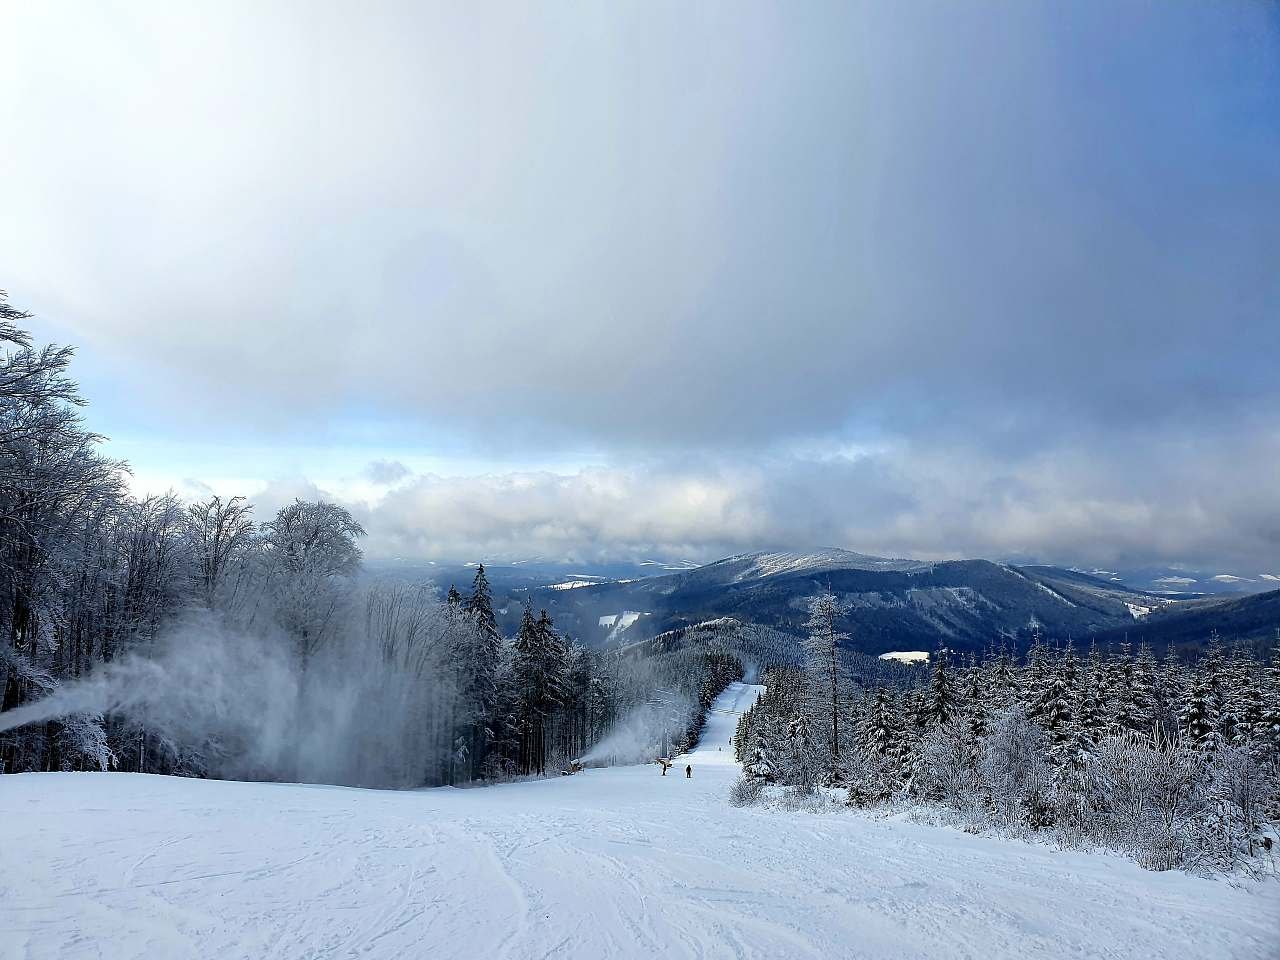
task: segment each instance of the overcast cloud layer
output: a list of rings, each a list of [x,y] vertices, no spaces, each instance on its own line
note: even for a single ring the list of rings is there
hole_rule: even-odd
[[[0,16],[0,287],[41,316],[37,333],[77,343],[94,424],[154,483],[232,477],[269,490],[320,489],[360,507],[370,524],[372,553],[468,558],[492,550],[606,557],[821,545],[922,556],[1025,555],[1078,563],[1183,562],[1269,571],[1280,551],[1280,15],[1272,3],[1105,2],[1044,4],[402,5],[5,5]],[[182,453],[195,445],[217,450],[216,464]]]

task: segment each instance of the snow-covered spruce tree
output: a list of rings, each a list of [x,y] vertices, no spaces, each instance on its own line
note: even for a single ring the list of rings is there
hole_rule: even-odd
[[[981,667],[975,662],[971,662],[964,670],[960,700],[960,712],[975,738],[979,738],[986,733],[988,710],[984,688],[987,679]]]
[[[922,725],[930,728],[950,721],[956,714],[958,709],[956,693],[950,667],[948,651],[943,647],[939,647],[932,659],[932,671],[929,689],[923,705]]]
[[[1277,629],[1278,640],[1271,652],[1270,662],[1265,667],[1255,663],[1254,671],[1257,677],[1260,722],[1252,728],[1250,738],[1246,743],[1236,745],[1249,751],[1266,782],[1266,787],[1259,803],[1262,820],[1274,826],[1280,825],[1280,629]]]
[[[1185,667],[1175,651],[1171,649],[1166,652],[1156,672],[1152,689],[1153,697],[1153,725],[1162,739],[1171,742],[1180,736],[1181,708],[1189,687],[1189,680]]]
[[[786,782],[802,795],[812,794],[823,775],[828,754],[814,741],[807,716],[802,711],[788,722],[786,732],[786,768],[789,776]]]
[[[526,603],[513,646],[514,655],[512,680],[517,699],[518,721],[521,736],[517,767],[521,775],[539,771],[533,754],[537,748],[537,728],[540,722],[539,712],[542,708],[543,684],[540,673],[542,661],[537,623],[530,604]]]
[[[1180,727],[1182,735],[1189,744],[1200,749],[1212,751],[1216,746],[1218,739],[1217,729],[1218,717],[1212,680],[1209,671],[1201,669],[1196,672],[1180,712]]]
[[[1076,701],[1072,708],[1079,749],[1087,754],[1106,732],[1111,720],[1107,699],[1107,671],[1095,643],[1091,648],[1077,685]]]
[[[1263,704],[1262,712],[1263,716],[1262,726],[1258,737],[1265,749],[1269,748],[1275,762],[1280,765],[1280,639],[1272,649],[1270,664],[1266,667],[1262,698]]]
[[[765,785],[776,781],[775,772],[766,749],[763,745],[758,745],[752,749],[752,755],[743,766],[743,773],[731,787],[729,799],[734,806],[747,806],[755,803],[760,799]]]
[[[1222,693],[1218,732],[1224,743],[1240,746],[1250,743],[1254,739],[1261,722],[1262,706],[1261,673],[1253,659],[1237,652],[1225,660],[1222,670]]]
[[[904,722],[897,701],[887,688],[881,687],[876,690],[869,708],[857,725],[858,745],[865,751],[885,757],[894,756],[901,748]]]
[[[839,614],[838,600],[830,591],[826,591],[810,600],[810,612],[804,646],[815,720],[819,721],[826,740],[832,770],[840,764],[840,717],[843,710],[841,692],[843,670],[840,657],[840,644],[848,635],[836,630],[836,620]]]
[[[1052,672],[1050,660],[1051,652],[1037,631],[1027,655],[1025,667],[1018,672],[1019,702],[1030,717],[1038,718],[1045,705],[1050,701],[1048,691],[1052,678]]]
[[[592,687],[594,659],[591,651],[565,638],[561,638],[563,645],[563,678],[560,709],[556,716],[556,732],[553,753],[566,764],[579,757],[587,746],[589,734],[589,712],[592,705]]]
[[[1072,702],[1078,678],[1077,663],[1070,645],[1058,657],[1052,667],[1048,684],[1043,691],[1041,701],[1036,711],[1037,718],[1048,734],[1052,761],[1059,768],[1073,763],[1078,753],[1080,730],[1073,715]]]
[[[1013,659],[1007,648],[1000,651],[993,661],[994,665],[986,674],[984,689],[988,709],[992,712],[1002,711],[1018,702],[1018,681],[1013,668]]]
[[[1130,699],[1132,712],[1137,721],[1134,730],[1149,736],[1155,736],[1161,722],[1161,718],[1156,697],[1157,665],[1149,644],[1143,642],[1139,647],[1131,677]]]
[[[454,764],[454,776],[468,781],[480,775],[499,720],[495,712],[498,695],[498,677],[501,667],[503,642],[492,604],[492,594],[483,563],[480,563],[474,576],[470,595],[464,601],[456,596],[451,602],[455,606],[460,602],[463,615],[454,636],[453,668],[459,693],[454,739],[463,741],[467,764]]]
[[[852,805],[865,806],[885,801],[900,791],[909,776],[909,758],[903,731],[904,723],[896,698],[886,687],[879,687],[855,723],[856,748],[847,760],[847,799]]]
[[[540,646],[543,659],[543,675],[545,687],[543,716],[544,720],[541,736],[541,746],[542,752],[541,767],[545,771],[546,762],[549,758],[551,743],[547,733],[555,717],[561,715],[569,706],[569,646],[556,629],[546,610],[542,608],[537,623]],[[568,758],[561,756],[558,760],[567,764]]]
[[[744,765],[744,774],[748,777],[766,783],[775,782],[776,774],[767,749],[762,744],[753,750],[753,754],[749,761]]]
[[[513,680],[517,692],[522,738],[518,765],[521,773],[545,773],[548,756],[547,728],[553,712],[562,703],[567,665],[564,646],[545,610],[535,619],[530,605],[526,605],[514,646]]]
[[[1129,643],[1123,643],[1120,648],[1119,655],[1108,660],[1104,684],[1104,700],[1108,707],[1107,727],[1111,733],[1122,733],[1126,731],[1140,731],[1147,727],[1146,711],[1138,704],[1134,688],[1135,667]]]

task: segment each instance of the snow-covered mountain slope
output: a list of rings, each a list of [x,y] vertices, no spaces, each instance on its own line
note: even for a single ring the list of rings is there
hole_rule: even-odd
[[[922,569],[931,565],[924,561],[875,557],[837,548],[827,549],[804,553],[788,552],[760,552],[730,557],[702,567],[708,576],[724,572],[734,581],[739,581],[790,574],[803,574],[814,575],[834,570],[895,571]]]
[[[1152,644],[1157,650],[1174,649],[1189,651],[1202,649],[1215,632],[1225,641],[1256,644],[1256,649],[1265,650],[1273,645],[1280,622],[1280,590],[1241,596],[1221,596],[1158,606],[1132,626],[1120,627],[1099,635],[1099,641],[1104,643],[1145,642]]]
[[[732,741],[742,714],[751,708],[764,690],[764,685],[740,683],[731,683],[713,702],[707,713],[698,744],[684,759],[686,763],[697,764],[701,770],[703,765],[708,763],[731,767],[734,777],[741,771],[734,757]]]
[[[1135,623],[1134,611],[1171,605],[1171,600],[1081,573],[1048,567],[1020,567],[980,560],[930,562],[879,558],[836,549],[808,553],[754,553],[727,558],[693,570],[625,582],[602,583],[574,590],[530,590],[536,606],[545,606],[562,629],[588,644],[635,641],[687,625],[723,617],[765,625],[794,634],[802,633],[808,616],[807,599],[828,587],[840,597],[841,629],[849,634],[849,648],[872,655],[901,649],[930,650],[941,644],[956,650],[984,650],[999,638],[1016,647],[1026,647],[1035,631],[1052,638],[1086,638],[1094,633]],[[627,609],[645,611],[649,615],[620,638],[601,624],[601,619]]]
[[[725,796],[739,768],[726,751],[737,713],[751,702],[757,689],[736,683],[714,704],[702,743],[665,778],[652,766],[589,770],[581,775],[484,789],[389,792],[318,786],[207,781],[122,774],[37,774],[6,776],[0,783],[0,959],[63,958],[403,958],[1018,958],[1082,957],[1261,958],[1274,956],[1280,905],[1280,883],[1242,889],[1177,873],[1150,873],[1119,857],[1089,855],[847,813],[821,815],[730,807]]]

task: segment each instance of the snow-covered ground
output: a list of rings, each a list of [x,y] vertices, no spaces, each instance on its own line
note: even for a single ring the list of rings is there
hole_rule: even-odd
[[[0,777],[0,958],[402,958],[679,957],[842,958],[1275,957],[1280,929],[1280,884],[1241,888],[1173,873],[1149,873],[1126,861],[844,813],[818,815],[729,807],[724,796],[738,771],[728,744],[739,714],[760,688],[736,683],[715,703],[701,745],[665,778],[652,766],[592,770],[577,776],[484,789],[387,792],[317,786],[202,781],[120,774],[50,774]]]
[[[886,660],[893,660],[904,663],[917,663],[928,662],[930,654],[926,651],[895,651],[883,653],[879,655],[879,659]]]

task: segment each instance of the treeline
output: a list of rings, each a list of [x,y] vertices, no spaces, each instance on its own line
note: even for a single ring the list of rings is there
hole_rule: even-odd
[[[624,653],[652,655],[691,648],[729,651],[742,660],[754,677],[776,666],[802,666],[806,661],[805,646],[796,635],[757,623],[741,621],[732,617],[722,617],[663,632],[649,639],[638,641],[623,648]],[[885,660],[840,646],[838,650],[842,674],[849,682],[863,686],[883,685],[893,687],[910,686],[918,680],[918,670],[895,660]]]
[[[1228,653],[1215,641],[1201,660],[1189,666],[1172,654],[1158,661],[1146,647],[1107,655],[1094,648],[1082,657],[1069,645],[1054,648],[1037,640],[1024,660],[1005,654],[953,664],[944,650],[935,655],[926,681],[906,690],[841,684],[833,707],[829,677],[818,664],[769,671],[766,692],[742,719],[735,743],[746,772],[734,792],[735,803],[754,803],[771,783],[785,786],[792,795],[836,787],[849,804],[862,807],[904,802],[934,806],[970,830],[994,829],[1020,835],[1047,835],[1065,844],[1119,849],[1152,869],[1230,870],[1262,863],[1280,817],[1280,646],[1268,664],[1241,649]]]

